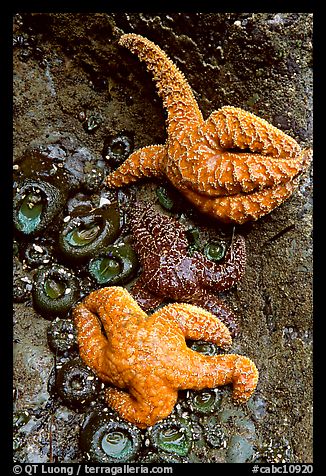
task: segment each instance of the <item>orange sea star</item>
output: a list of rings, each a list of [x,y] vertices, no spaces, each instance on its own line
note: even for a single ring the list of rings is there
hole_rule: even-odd
[[[295,140],[259,117],[238,108],[227,106],[213,112],[205,122],[192,91],[184,76],[160,48],[144,37],[134,34],[126,34],[121,36],[119,43],[128,48],[146,63],[148,70],[153,72],[159,94],[167,111],[167,130],[168,138],[166,144],[145,147],[136,151],[115,171],[107,179],[108,187],[122,187],[145,177],[165,177],[191,202],[200,210],[224,222],[243,223],[250,220],[255,220],[269,213],[291,195],[298,184],[298,177],[307,167],[311,158],[311,150],[302,150]]]
[[[185,339],[197,340],[201,339],[215,343],[222,348],[228,347],[232,341],[229,331],[220,320],[202,308],[188,304],[173,303],[168,305],[149,316],[142,310],[126,289],[119,287],[107,287],[93,292],[74,308],[73,315],[78,333],[79,352],[85,363],[94,370],[101,379],[114,386],[107,390],[107,403],[125,419],[141,428],[145,428],[168,416],[172,411],[177,399],[179,389],[200,389],[232,384],[234,400],[240,403],[248,400],[257,386],[258,374],[256,366],[249,358],[234,354],[207,356],[196,352],[187,347]],[[101,332],[103,324],[105,335]]]

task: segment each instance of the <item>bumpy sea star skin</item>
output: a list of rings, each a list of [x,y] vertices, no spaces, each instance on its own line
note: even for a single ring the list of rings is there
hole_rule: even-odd
[[[130,223],[134,242],[134,247],[139,257],[142,267],[142,274],[130,292],[145,311],[153,309],[166,299],[170,299],[181,302],[191,302],[217,315],[220,320],[226,324],[233,335],[237,332],[236,318],[231,310],[211,292],[218,291],[222,292],[234,286],[241,278],[244,272],[246,262],[245,241],[241,234],[237,236],[228,251],[222,263],[216,263],[197,251],[190,254],[188,250],[189,245],[186,236],[186,228],[174,218],[156,212],[152,207],[141,202],[136,202],[133,206]]]
[[[89,367],[95,371],[99,378],[113,386],[107,390],[107,404],[117,411],[121,417],[141,428],[145,428],[168,416],[172,411],[177,400],[178,390],[211,388],[228,384],[233,384],[233,399],[239,403],[246,402],[255,390],[258,379],[258,371],[255,365],[249,358],[234,354],[226,354],[215,356],[207,356],[196,352],[187,347],[185,339],[203,339],[214,343],[223,348],[228,347],[232,341],[229,331],[220,320],[208,312],[196,306],[176,303],[170,304],[149,316],[142,310],[126,289],[114,286],[94,291],[73,309],[73,316],[77,329],[80,356]],[[102,334],[102,324],[106,335]]]
[[[311,159],[311,151],[302,149],[295,140],[259,117],[238,108],[226,106],[212,113],[205,122],[190,87],[183,75],[162,50],[148,39],[136,34],[124,34],[118,43],[128,48],[146,63],[148,71],[152,71],[159,94],[168,113],[167,122],[168,139],[165,145],[154,145],[137,150],[114,172],[107,179],[107,184],[111,187],[120,187],[146,177],[167,178],[191,202],[200,210],[224,222],[242,223],[259,218],[269,213],[291,195],[298,184],[298,178],[307,167]]]

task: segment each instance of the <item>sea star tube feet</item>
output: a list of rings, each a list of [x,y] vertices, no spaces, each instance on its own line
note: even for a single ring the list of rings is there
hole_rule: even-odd
[[[232,384],[234,401],[241,403],[247,401],[255,390],[258,379],[258,371],[254,363],[246,357],[234,354],[226,354],[214,356],[206,356],[190,349],[186,344],[185,338],[209,340],[223,348],[229,347],[232,341],[231,335],[225,325],[213,315],[199,307],[188,304],[173,303],[168,305],[149,316],[142,310],[126,289],[113,286],[94,291],[73,309],[73,317],[77,328],[80,356],[89,367],[104,381],[113,386],[107,390],[107,402],[123,418],[141,428],[147,428],[170,414],[177,400],[179,390],[191,388],[196,390],[228,384]],[[101,332],[103,324],[105,334]]]
[[[130,222],[134,243],[134,247],[139,257],[142,267],[142,273],[130,292],[145,311],[153,309],[165,299],[170,299],[181,302],[190,302],[198,305],[214,313],[227,325],[233,336],[237,333],[236,318],[232,310],[212,293],[226,291],[232,287],[240,280],[244,273],[246,260],[245,241],[241,234],[235,237],[222,262],[215,262],[209,259],[203,254],[196,251],[192,253],[189,252],[189,245],[186,235],[186,228],[174,218],[158,213],[150,206],[142,202],[133,203]]]
[[[244,223],[251,220],[255,220],[269,213],[290,196],[298,185],[298,178],[310,164],[312,154],[310,149],[302,150],[295,140],[264,120],[242,109],[230,106],[225,106],[211,114],[208,119],[204,120],[192,91],[184,76],[162,50],[148,39],[136,34],[126,34],[121,36],[119,43],[138,55],[139,59],[145,62],[148,70],[152,72],[160,96],[167,111],[167,139],[166,144],[147,147],[134,152],[120,167],[107,177],[108,187],[120,187],[134,182],[142,178],[166,178],[193,204],[202,211],[224,222]]]

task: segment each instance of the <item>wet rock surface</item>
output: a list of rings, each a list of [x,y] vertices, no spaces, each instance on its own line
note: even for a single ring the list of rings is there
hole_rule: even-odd
[[[112,199],[102,188],[99,196],[79,178],[89,176],[95,165],[103,171],[93,177],[100,188],[102,174],[110,172],[110,166],[101,160],[106,137],[123,133],[132,136],[135,148],[165,141],[165,115],[150,75],[136,57],[116,44],[121,33],[134,32],[147,37],[159,45],[184,73],[192,88],[205,118],[215,109],[227,104],[241,107],[262,117],[292,136],[303,146],[311,146],[312,126],[312,18],[309,14],[262,13],[254,14],[183,13],[161,14],[122,13],[100,14],[17,14],[14,19],[14,172],[19,173],[20,161],[27,149],[59,143],[60,147],[52,149],[56,165],[64,160],[62,151],[79,150],[90,167],[81,171],[71,160],[71,168],[78,172],[79,204]],[[279,208],[257,222],[237,227],[235,231],[245,234],[248,260],[245,276],[237,286],[225,294],[224,299],[238,314],[242,333],[235,339],[231,351],[249,356],[261,371],[257,391],[248,404],[240,408],[233,405],[228,391],[222,389],[220,405],[209,416],[196,412],[188,401],[186,393],[182,394],[172,416],[192,428],[192,445],[186,455],[157,450],[144,431],[136,461],[243,462],[247,461],[292,462],[312,463],[312,170],[301,179],[301,185],[292,197]],[[18,251],[14,259],[15,278],[20,286],[14,305],[14,363],[15,413],[14,432],[15,460],[21,462],[77,462],[84,458],[79,446],[79,437],[87,414],[104,405],[102,389],[97,400],[81,411],[66,407],[51,389],[54,369],[77,356],[76,348],[58,356],[48,346],[47,329],[52,324],[33,309],[30,285],[36,270],[23,259],[23,252],[28,243],[48,246],[51,260],[65,266],[65,262],[55,251],[57,235],[55,226],[51,233],[34,238],[16,237]],[[191,213],[190,206],[181,218],[203,229],[201,239],[222,235],[220,224]],[[119,196],[123,202],[137,196],[150,199],[159,208],[156,190],[159,184],[152,182],[131,187]],[[82,295],[90,291],[93,285],[80,265],[72,265],[71,270],[79,276]],[[57,219],[63,221],[69,210],[67,205]]]

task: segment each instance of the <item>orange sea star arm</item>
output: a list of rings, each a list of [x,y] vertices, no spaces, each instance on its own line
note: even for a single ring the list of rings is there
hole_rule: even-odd
[[[227,106],[213,112],[201,127],[187,135],[188,139],[188,146],[173,142],[169,149],[169,153],[173,159],[168,173],[171,177],[172,182],[178,182],[183,187],[188,187],[203,194],[211,196],[218,196],[241,193],[248,193],[268,187],[273,187],[291,180],[306,168],[310,159],[310,150],[302,150],[295,140],[263,119],[239,108]]]
[[[293,193],[294,189],[298,186],[298,182],[296,178],[294,180],[277,186],[273,188],[268,188],[249,194],[241,194],[219,197],[208,197],[188,189],[183,192],[186,198],[203,212],[213,216],[226,223],[236,223],[241,224],[251,220],[255,220],[269,213]]]
[[[236,402],[241,403],[247,401],[255,390],[258,380],[259,373],[254,363],[249,358],[235,354],[226,354],[214,356],[206,356],[192,351],[191,361],[191,365],[188,370],[188,372],[184,377],[182,388],[187,389],[187,388],[196,389],[211,388],[228,384],[233,384],[233,397]]]
[[[168,110],[168,134],[172,134],[176,140],[178,135],[184,128],[188,129],[197,125],[203,121],[203,118],[191,89],[183,74],[180,71],[160,48],[148,39],[136,34],[125,34],[120,37],[119,44],[126,47],[138,56],[140,60],[145,62],[148,70],[153,73],[153,78],[156,83],[159,96],[162,98],[164,107]]]
[[[155,312],[151,317],[153,319],[159,316],[162,318],[173,319],[179,326],[186,339],[198,340],[202,339],[214,343],[223,348],[227,347],[233,342],[228,328],[215,316],[201,308],[190,304],[173,303],[165,306],[165,307]]]
[[[149,426],[153,425],[159,420],[169,415],[172,411],[177,399],[177,392],[169,388],[163,389],[161,381],[159,385],[161,395],[161,399],[159,405],[156,398],[152,401],[150,393],[152,391],[156,396],[157,389],[148,387],[149,395],[142,395],[139,399],[132,395],[122,390],[115,388],[109,388],[106,393],[106,400],[108,405],[119,413],[121,417],[141,428],[146,428]]]
[[[217,155],[211,153],[196,162],[195,151],[193,161],[188,160],[188,166],[184,170],[182,175],[181,184],[204,195],[215,197],[229,195],[235,195],[241,193],[250,193],[261,190],[265,188],[271,188],[291,180],[303,171],[305,163],[306,151],[301,152],[303,153],[291,159],[277,158],[250,153],[242,153],[222,152]]]
[[[162,171],[167,158],[167,150],[165,145],[154,145],[139,149],[134,152],[113,172],[106,178],[108,187],[121,187],[135,182],[141,179],[146,178],[163,177]]]
[[[94,313],[92,313],[83,303],[76,306],[73,310],[73,316],[75,325],[77,329],[79,352],[81,357],[86,364],[99,375],[100,378],[105,379],[107,378],[103,372],[104,364],[105,349],[107,345],[107,338],[102,334],[100,321]]]
[[[213,144],[218,140],[219,146],[224,149],[231,149],[235,148],[242,149],[248,149],[252,152],[276,158],[283,158],[287,159],[299,155],[301,150],[297,142],[291,137],[286,134],[263,119],[245,110],[231,106],[225,106],[213,112],[205,122],[202,130],[208,141]]]

